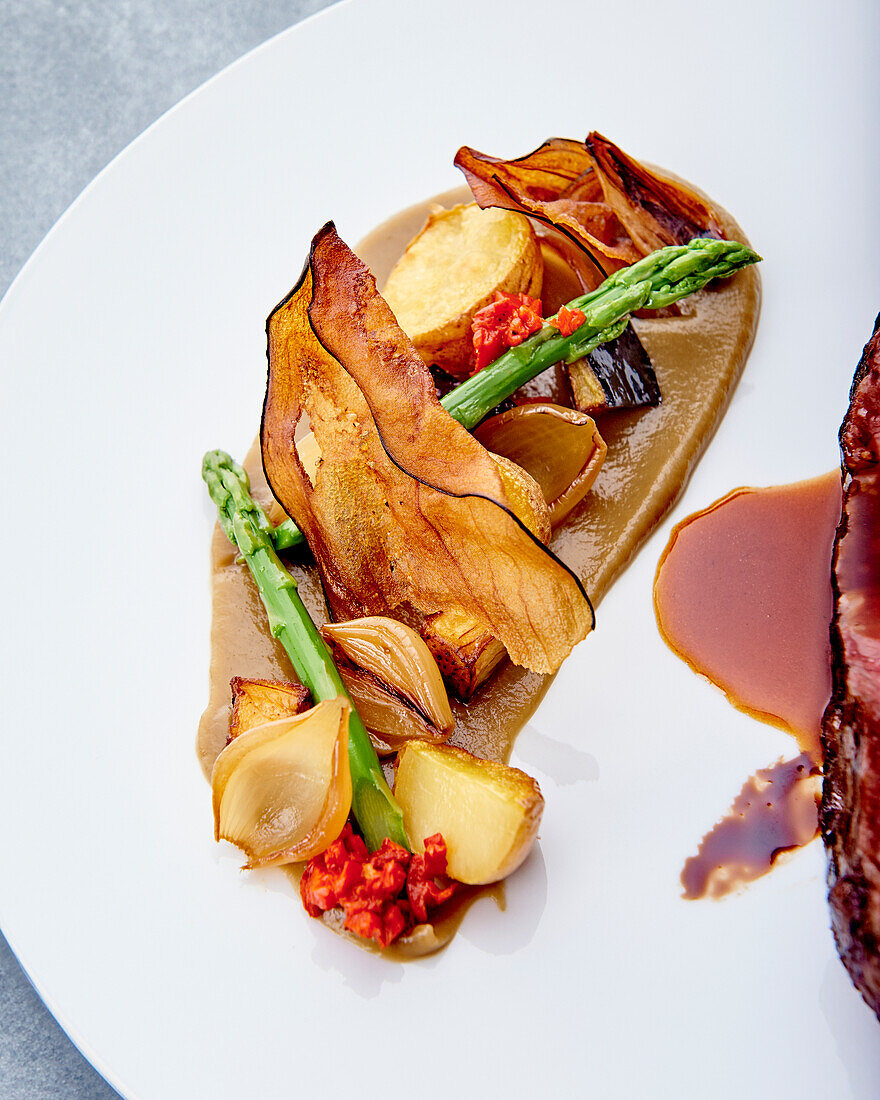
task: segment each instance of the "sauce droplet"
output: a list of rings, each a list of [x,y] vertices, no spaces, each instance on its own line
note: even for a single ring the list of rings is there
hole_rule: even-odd
[[[820,769],[806,753],[790,761],[781,761],[749,778],[727,814],[703,839],[696,855],[686,861],[681,876],[685,899],[706,897],[720,898],[768,872],[780,854],[808,843],[817,833]]]

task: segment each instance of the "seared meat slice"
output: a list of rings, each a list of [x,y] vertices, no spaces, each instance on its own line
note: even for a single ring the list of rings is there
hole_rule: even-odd
[[[840,431],[844,495],[842,514],[835,541],[832,572],[835,608],[831,629],[833,661],[833,691],[823,722],[825,769],[821,825],[829,859],[828,880],[833,932],[841,958],[869,1006],[880,1016],[880,316],[871,339],[866,346],[852,383],[849,408]]]

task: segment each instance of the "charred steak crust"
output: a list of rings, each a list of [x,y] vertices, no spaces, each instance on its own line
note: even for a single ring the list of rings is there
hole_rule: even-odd
[[[821,830],[829,858],[828,879],[832,926],[839,955],[867,1003],[880,1018],[880,747],[880,315],[871,339],[866,346],[852,382],[849,407],[840,430],[843,486],[842,514],[835,539],[832,563],[834,610],[830,633],[833,675],[832,695],[824,715],[822,734],[825,764],[821,818]]]

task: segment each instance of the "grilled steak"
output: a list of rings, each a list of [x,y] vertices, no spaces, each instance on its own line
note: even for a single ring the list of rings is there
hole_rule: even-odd
[[[821,827],[829,858],[828,882],[833,932],[841,959],[866,1001],[880,1017],[880,316],[871,339],[866,346],[852,383],[849,408],[840,431],[844,496],[842,514],[835,541],[832,571],[835,607],[831,628],[833,663],[833,692],[822,723],[825,764]]]

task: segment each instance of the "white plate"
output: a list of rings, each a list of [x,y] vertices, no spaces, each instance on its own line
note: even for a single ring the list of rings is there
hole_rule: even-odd
[[[560,5],[511,2],[480,6],[454,0],[439,7],[372,2],[336,7],[263,46],[186,100],[116,160],[80,198],[27,265],[0,308],[0,356],[5,376],[4,724],[0,790],[0,916],[5,934],[52,1011],[97,1067],[129,1098],[385,1095],[396,1082],[422,1097],[488,1095],[701,1096],[782,1095],[877,1096],[880,1085],[876,1024],[837,962],[827,924],[823,853],[816,843],[747,891],[720,904],[681,901],[679,868],[749,774],[793,747],[785,736],[742,717],[666,650],[654,627],[649,584],[673,515],[601,606],[599,629],[569,660],[515,755],[540,780],[548,801],[540,849],[509,885],[507,913],[479,902],[447,952],[404,967],[363,954],[306,918],[281,875],[239,875],[236,856],[212,844],[208,793],[192,747],[207,680],[209,504],[197,472],[202,451],[219,445],[241,455],[255,432],[264,382],[264,315],[298,276],[311,233],[331,215],[349,241],[398,208],[458,183],[451,159],[460,142],[514,156],[549,136],[601,129],[634,153],[692,179],[733,212],[764,256],[765,311],[746,377],[676,517],[743,483],[779,483],[831,468],[849,379],[879,303],[873,5],[844,5],[831,20],[823,3]]]

